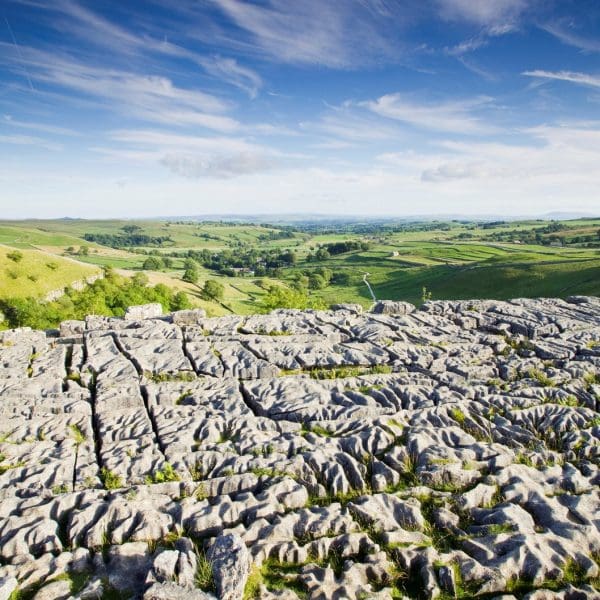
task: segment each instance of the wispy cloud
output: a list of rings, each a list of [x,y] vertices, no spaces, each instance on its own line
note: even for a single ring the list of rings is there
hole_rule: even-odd
[[[235,59],[217,56],[207,58],[196,56],[195,60],[204,67],[208,73],[243,90],[252,98],[256,98],[263,84],[261,77],[253,70],[240,65]]]
[[[566,27],[559,23],[548,23],[540,26],[541,28],[555,37],[565,44],[575,47],[586,52],[600,52],[600,42],[597,38],[590,38],[581,35],[569,27]]]
[[[62,149],[62,145],[58,144],[36,136],[14,135],[0,135],[0,144],[7,144],[25,146],[32,146],[46,150],[53,151],[57,151]]]
[[[71,36],[75,35],[85,42],[110,51],[111,56],[135,55],[143,57],[150,54],[187,60],[200,66],[211,76],[219,80],[244,90],[250,97],[255,98],[262,85],[262,78],[249,67],[239,65],[235,59],[219,56],[203,55],[168,41],[166,36],[159,38],[148,33],[140,34],[114,23],[95,12],[83,6],[74,0],[56,0],[38,7],[61,15],[63,19],[54,19],[50,22],[54,28]]]
[[[316,0],[305,0],[301,2],[290,2],[286,0],[269,0],[261,5],[238,0],[213,0],[224,14],[249,36],[249,46],[262,52],[264,56],[276,61],[294,64],[315,65],[346,69],[353,68],[382,59],[397,61],[401,54],[399,45],[390,34],[390,25],[394,23],[396,31],[403,25],[397,14],[403,11],[401,6],[377,0],[354,2],[345,0],[333,3]]]
[[[104,102],[106,108],[143,120],[174,125],[196,125],[219,131],[231,132],[239,128],[239,123],[223,113],[230,109],[230,104],[213,95],[197,90],[187,89],[176,86],[171,80],[163,76],[147,75],[114,69],[93,66],[65,57],[27,47],[22,47],[22,57],[29,67],[31,75],[36,81],[44,83],[49,86],[71,90]],[[10,45],[0,43],[0,49],[8,49],[7,57],[11,64]],[[12,55],[12,65],[18,68],[16,57]]]
[[[526,71],[521,74],[525,76],[547,80],[555,80],[569,82],[596,88],[600,87],[600,75],[595,75],[577,72],[567,71],[559,71],[555,72],[542,70],[535,70],[531,71]]]
[[[322,116],[319,120],[300,123],[300,127],[304,132],[316,134],[324,138],[322,143],[332,148],[342,143],[347,147],[352,143],[374,142],[393,138],[398,139],[402,133],[395,128],[375,117],[365,116],[357,113],[355,105],[349,102],[337,107],[331,106],[329,112]]]
[[[526,0],[437,0],[441,17],[449,20],[464,21],[489,28],[496,34],[506,32],[514,27],[518,19],[531,3]]]
[[[419,128],[430,130],[463,134],[480,134],[496,132],[497,128],[488,124],[475,114],[476,111],[489,107],[492,102],[491,98],[484,96],[458,101],[451,101],[434,104],[417,102],[408,99],[400,93],[384,95],[376,100],[360,103],[378,115],[403,122]]]
[[[15,119],[10,115],[3,115],[0,120],[0,124],[10,127],[22,128],[44,133],[47,133],[64,136],[79,136],[80,133],[72,129],[58,126],[35,122],[24,121]]]

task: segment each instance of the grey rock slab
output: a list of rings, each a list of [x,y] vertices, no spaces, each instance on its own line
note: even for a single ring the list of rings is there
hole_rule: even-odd
[[[13,592],[17,589],[18,583],[15,577],[8,576],[6,577],[0,577],[0,600],[9,600]]]
[[[108,550],[108,558],[107,563],[108,579],[110,586],[119,591],[137,591],[142,589],[148,573],[152,565],[151,559],[148,553],[147,542],[136,542],[134,543],[127,543],[117,546],[111,546]]]
[[[251,562],[250,556],[244,543],[236,534],[228,534],[219,536],[211,546],[206,556],[211,564],[218,597],[222,600],[237,600],[243,596],[244,589],[250,572]]]
[[[70,582],[66,580],[58,580],[46,584],[33,596],[33,600],[66,600],[71,597],[70,586]]]
[[[164,583],[156,583],[150,586],[144,593],[143,600],[216,600],[215,596],[196,589],[191,589],[180,586],[172,582],[166,582]]]
[[[416,310],[415,306],[407,302],[382,300],[377,302],[371,307],[370,312],[375,314],[394,315],[404,315],[412,313]]]
[[[148,339],[121,337],[120,342],[124,350],[131,358],[141,372],[158,373],[176,373],[189,371],[193,371],[191,364],[184,354],[181,340],[175,339],[154,338]]]
[[[170,314],[171,320],[175,325],[184,326],[197,325],[202,319],[206,317],[206,310],[199,308],[194,309],[190,309],[175,311]]]
[[[125,314],[125,319],[133,319],[137,320],[142,319],[154,318],[162,316],[163,310],[160,303],[150,303],[150,304],[131,306],[126,309]]]

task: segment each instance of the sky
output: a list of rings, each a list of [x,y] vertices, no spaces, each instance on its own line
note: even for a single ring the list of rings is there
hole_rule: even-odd
[[[600,0],[176,0],[0,0],[0,218],[85,218],[174,216],[220,214],[308,214],[386,216],[444,215],[537,216],[553,212],[600,214]]]

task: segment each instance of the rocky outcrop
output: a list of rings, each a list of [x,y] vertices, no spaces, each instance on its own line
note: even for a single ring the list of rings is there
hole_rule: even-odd
[[[207,318],[201,309],[164,315],[156,306],[133,307],[123,319],[96,317],[63,323],[57,338],[27,328],[0,332],[0,599],[20,590],[35,598],[95,598],[119,595],[134,598],[324,598],[461,597],[598,598],[600,575],[600,299],[580,296],[566,300],[530,299],[426,302],[420,309],[403,302],[378,302],[369,313],[353,305],[337,305],[333,311],[278,310],[268,315]]]

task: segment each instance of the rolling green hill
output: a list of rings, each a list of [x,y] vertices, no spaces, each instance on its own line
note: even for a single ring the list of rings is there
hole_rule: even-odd
[[[79,263],[73,260],[52,255],[38,250],[28,249],[15,249],[5,246],[0,246],[0,297],[4,298],[17,297],[42,297],[50,291],[61,289],[100,271],[97,268]]]
[[[301,282],[309,295],[327,303],[358,302],[367,307],[373,302],[363,279],[366,273],[378,299],[406,300],[419,303],[425,286],[434,299],[496,298],[501,299],[525,296],[565,296],[573,294],[600,295],[600,219],[583,219],[559,222],[538,220],[497,222],[423,222],[337,223],[300,222],[290,226],[244,223],[172,221],[68,220],[0,222],[0,243],[5,245],[0,255],[0,297],[39,295],[63,287],[107,265],[128,276],[144,270],[149,255],[161,258],[165,264],[146,272],[152,283],[162,283],[174,290],[184,290],[195,305],[204,307],[210,314],[255,313],[270,285],[296,286]],[[288,251],[295,253],[294,261],[263,273],[252,273],[267,254]],[[201,287],[208,278],[224,284],[224,297],[219,302],[201,297]],[[191,283],[182,280],[189,253],[197,260],[198,282]],[[351,250],[338,254],[318,253],[319,249],[349,241],[358,242]],[[322,268],[332,280],[317,288],[307,282]],[[228,256],[229,273],[205,261],[209,257]],[[7,246],[19,249],[25,255],[19,263],[6,258]],[[254,262],[243,262],[243,257],[253,253]],[[248,272],[239,271],[244,264]]]

